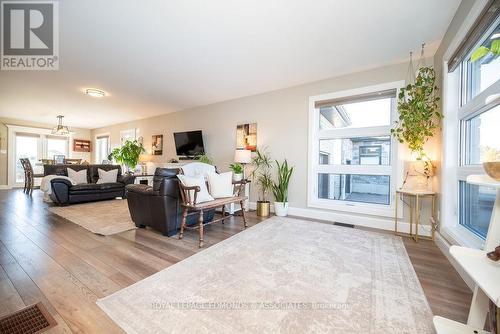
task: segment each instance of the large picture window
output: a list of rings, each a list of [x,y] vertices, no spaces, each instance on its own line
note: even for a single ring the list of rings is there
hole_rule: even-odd
[[[489,187],[473,185],[466,182],[469,176],[475,174],[485,174],[481,164],[486,161],[500,161],[500,142],[498,132],[500,121],[500,99],[495,98],[500,90],[500,58],[497,53],[491,52],[500,42],[500,17],[498,11],[483,9],[489,15],[479,15],[478,20],[473,26],[449,63],[447,81],[445,125],[445,164],[452,173],[443,174],[445,184],[444,188],[444,206],[446,219],[443,231],[456,239],[459,243],[480,248],[487,236],[495,198],[495,190]]]
[[[351,211],[359,210],[360,206],[364,208],[364,213],[388,216],[393,213],[391,206],[391,194],[395,181],[395,173],[393,151],[393,141],[390,135],[391,124],[395,115],[397,90],[403,83],[388,84],[312,97],[310,99],[310,142],[309,181],[308,204],[312,207]]]

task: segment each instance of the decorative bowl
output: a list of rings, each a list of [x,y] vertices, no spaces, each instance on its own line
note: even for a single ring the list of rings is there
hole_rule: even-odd
[[[497,162],[485,162],[483,163],[483,167],[486,173],[492,178],[498,181],[500,181],[500,161],[495,161]]]

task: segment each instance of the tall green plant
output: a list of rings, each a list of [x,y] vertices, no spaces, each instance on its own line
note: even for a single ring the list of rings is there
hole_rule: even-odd
[[[288,189],[291,175],[292,175],[294,167],[292,165],[290,168],[286,159],[281,164],[277,161],[275,161],[277,168],[278,172],[277,177],[278,177],[277,182],[273,182],[272,186],[272,190],[275,198],[277,202],[288,202]]]
[[[425,153],[424,148],[424,144],[433,136],[435,131],[440,125],[440,121],[444,116],[438,109],[438,102],[440,99],[437,95],[438,88],[435,84],[435,73],[433,68],[429,67],[422,67],[418,71],[415,83],[409,84],[400,90],[398,97],[398,106],[399,118],[391,132],[392,135],[401,143],[406,143],[411,152],[417,153],[417,160],[423,160],[426,164],[426,169],[432,168],[430,160]]]
[[[130,169],[132,169],[136,167],[139,161],[139,156],[146,151],[145,150],[143,144],[135,140],[127,140],[122,146],[113,150],[108,156],[108,160],[115,160],[118,164],[124,165]]]
[[[271,188],[273,183],[271,175],[271,171],[272,163],[270,156],[266,149],[262,150],[264,151],[257,150],[255,155],[252,159],[252,164],[254,168],[250,175],[251,179],[256,183],[259,189],[259,201],[263,202],[267,201],[268,193]]]

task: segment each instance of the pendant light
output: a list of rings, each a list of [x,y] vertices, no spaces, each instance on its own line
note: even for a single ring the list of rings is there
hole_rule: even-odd
[[[58,125],[53,128],[51,133],[54,135],[65,136],[66,136],[72,133],[73,132],[69,130],[68,126],[64,126],[62,123],[62,120],[64,116],[60,115],[57,116],[58,120]]]

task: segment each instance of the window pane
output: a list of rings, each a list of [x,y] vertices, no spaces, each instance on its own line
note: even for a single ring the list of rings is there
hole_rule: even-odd
[[[483,56],[476,60],[472,61],[470,56],[466,62],[467,74],[468,78],[467,83],[467,100],[471,99],[500,79],[500,57],[490,51]],[[500,24],[496,23],[495,29],[472,50],[472,56],[479,48],[486,51],[491,49],[493,43],[500,43]]]
[[[96,161],[97,163],[101,163],[104,161],[102,160],[107,160],[107,157],[109,153],[109,137],[98,137],[96,143]]]
[[[459,181],[459,207],[460,205],[459,223],[485,240],[487,234],[492,212],[496,194],[495,189],[486,187],[468,184],[464,181]]]
[[[38,154],[38,146],[40,138],[35,136],[27,136],[17,135],[15,139],[16,151],[16,158],[15,181],[17,183],[24,182],[24,170],[20,162],[20,158],[28,158],[30,161],[35,173],[41,173],[41,167],[36,165],[39,159]]]
[[[347,174],[334,174],[320,173],[318,176],[318,198],[356,202],[382,204],[389,205],[390,180],[390,176],[386,175],[369,175]]]
[[[67,157],[68,155],[68,139],[64,138],[48,138],[47,141],[47,158],[49,159],[53,159],[54,155],[63,155]]]
[[[479,164],[486,161],[500,161],[500,137],[498,133],[500,122],[500,105],[465,121],[465,164]]]
[[[320,129],[349,128],[353,128],[379,126],[390,125],[390,116],[394,98],[386,98],[360,102],[348,103],[335,106],[325,107],[320,108]]]
[[[390,155],[391,143],[389,135],[381,137],[362,137],[354,138],[328,139],[320,140],[319,164],[365,165],[390,165]]]

